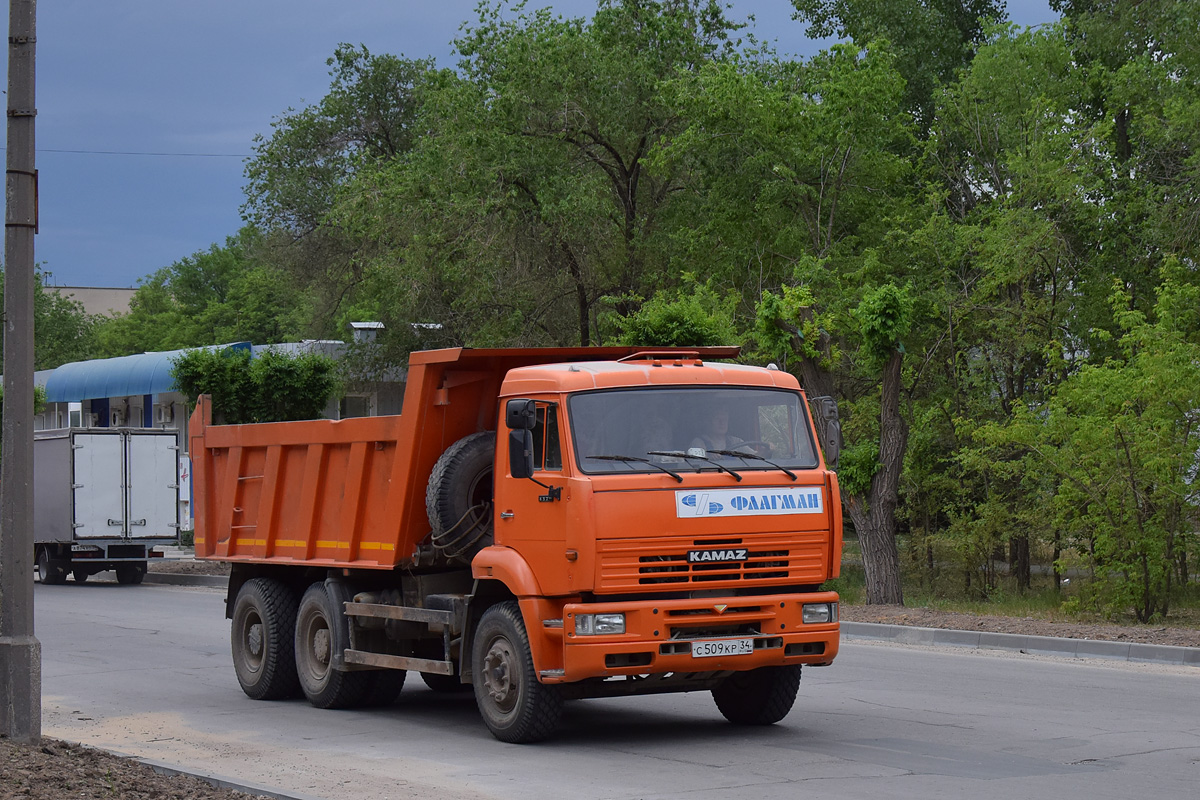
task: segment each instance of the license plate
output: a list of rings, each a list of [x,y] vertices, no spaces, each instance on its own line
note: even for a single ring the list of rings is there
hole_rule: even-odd
[[[709,641],[701,641],[693,642],[691,651],[693,658],[725,656],[751,654],[754,649],[754,641],[751,637],[741,639],[732,639]]]

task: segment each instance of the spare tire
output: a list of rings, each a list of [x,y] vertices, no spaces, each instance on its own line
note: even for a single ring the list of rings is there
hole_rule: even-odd
[[[481,432],[460,439],[444,452],[436,463],[429,480],[426,497],[427,511],[432,532],[431,540],[435,549],[446,558],[453,560],[468,560],[482,548],[491,545],[493,540],[493,521],[492,517],[495,432]]]

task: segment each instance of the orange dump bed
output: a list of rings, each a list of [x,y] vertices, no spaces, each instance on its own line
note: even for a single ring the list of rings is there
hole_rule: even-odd
[[[506,373],[515,367],[570,361],[617,360],[647,348],[476,349],[459,348],[411,354],[402,415],[397,416],[242,425],[213,425],[210,401],[202,397],[189,424],[189,447],[193,468],[196,557],[208,559],[387,569],[409,561],[429,532],[425,503],[426,483],[439,456],[454,442],[474,432],[496,429],[500,386]],[[731,358],[738,348],[706,348],[699,352],[707,358]]]

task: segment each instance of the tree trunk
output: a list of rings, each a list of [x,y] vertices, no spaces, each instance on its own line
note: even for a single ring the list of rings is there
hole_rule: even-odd
[[[880,463],[871,483],[866,497],[849,496],[846,503],[860,540],[866,583],[867,604],[903,604],[898,549],[896,541],[896,523],[895,514],[898,503],[898,487],[908,433],[907,426],[899,412],[902,354],[898,350],[893,353],[883,371],[880,426]]]
[[[1024,590],[1031,590],[1030,542],[1027,534],[1014,535],[1010,540],[1010,569],[1018,588]]]

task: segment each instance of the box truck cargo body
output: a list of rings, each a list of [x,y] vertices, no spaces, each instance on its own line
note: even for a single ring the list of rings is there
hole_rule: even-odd
[[[156,546],[175,544],[178,540],[179,497],[178,492],[179,450],[175,432],[133,429],[70,429],[36,432],[34,441],[35,559],[40,580],[45,584],[61,583],[71,574],[78,583],[97,573],[114,569],[120,583],[140,583]]]

